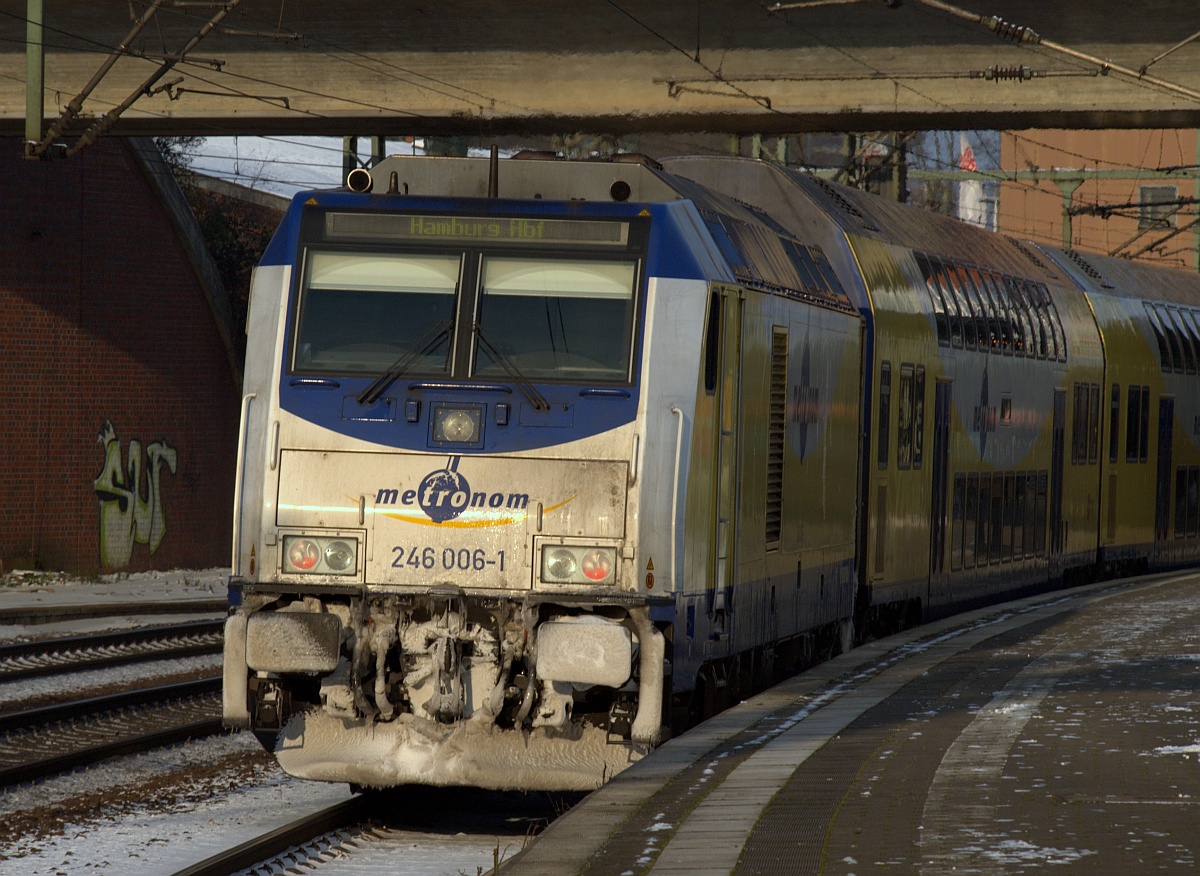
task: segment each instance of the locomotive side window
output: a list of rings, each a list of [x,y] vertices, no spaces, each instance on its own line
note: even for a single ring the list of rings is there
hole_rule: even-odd
[[[719,363],[720,339],[722,335],[721,316],[721,300],[718,292],[713,291],[710,297],[708,317],[705,336],[705,353],[704,370],[705,392],[710,395],[715,393],[718,377]]]
[[[441,376],[449,371],[450,334],[462,259],[457,255],[409,255],[310,251],[306,261],[292,365],[296,373],[379,373],[408,352],[416,357],[409,369],[410,373]]]
[[[529,378],[558,378],[624,382],[629,378],[634,312],[634,292],[638,265],[631,261],[521,258],[492,256],[484,258],[478,322],[483,343],[476,342],[474,375],[502,377],[508,364]],[[502,362],[495,357],[493,349],[504,358]]]

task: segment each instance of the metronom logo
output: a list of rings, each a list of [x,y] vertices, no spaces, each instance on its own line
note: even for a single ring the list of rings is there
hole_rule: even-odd
[[[398,505],[402,507],[419,507],[426,517],[434,523],[442,523],[456,519],[469,509],[501,510],[524,512],[529,504],[529,493],[472,491],[467,478],[457,470],[461,457],[451,456],[445,467],[427,473],[417,488],[405,490],[382,488],[377,491],[375,501],[376,506]],[[512,519],[502,519],[492,523],[508,523]]]

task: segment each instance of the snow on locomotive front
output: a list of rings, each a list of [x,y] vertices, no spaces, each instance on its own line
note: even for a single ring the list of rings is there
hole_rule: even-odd
[[[327,192],[298,195],[256,272],[252,292],[235,507],[231,612],[226,624],[224,715],[227,725],[252,728],[293,776],[376,787],[414,783],[516,789],[593,789],[646,753],[659,740],[664,716],[665,627],[673,604],[644,569],[639,547],[667,552],[669,489],[643,495],[637,471],[649,429],[671,430],[656,446],[672,447],[676,428],[670,413],[646,422],[647,284],[656,264],[651,228],[676,196],[642,167],[620,168],[621,189],[608,168],[507,160],[498,197],[487,197],[487,160],[392,158],[375,170],[376,181],[391,178],[390,193]]]

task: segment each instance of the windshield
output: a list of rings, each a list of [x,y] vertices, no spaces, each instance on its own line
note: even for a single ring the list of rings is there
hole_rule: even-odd
[[[440,323],[452,325],[461,267],[461,254],[421,255],[309,251],[293,358],[293,371],[303,373],[381,374],[408,352],[420,352],[405,371],[421,375],[446,375],[450,370],[451,335],[448,331],[425,351],[412,350]]]
[[[481,345],[476,340],[474,374],[498,378],[506,373],[505,364],[515,368],[526,378],[625,382],[629,377],[637,264],[631,261],[549,259],[490,256],[483,259],[478,323],[488,343]],[[505,362],[496,361],[495,352],[503,356]]]

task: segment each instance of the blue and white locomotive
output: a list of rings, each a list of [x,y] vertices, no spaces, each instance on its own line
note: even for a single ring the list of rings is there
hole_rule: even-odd
[[[646,753],[667,733],[867,634],[1102,567],[1136,568],[1196,558],[1196,437],[1171,421],[1153,442],[1141,399],[1164,398],[1171,346],[1184,341],[1200,361],[1200,332],[1189,334],[1200,285],[1173,279],[1170,331],[1155,323],[1147,270],[1127,290],[1095,282],[1078,261],[758,162],[691,158],[659,163],[627,157],[607,162],[394,157],[350,178],[350,189],[297,195],[253,278],[236,492],[230,615],[225,628],[225,723],[253,729],[292,775],[373,788],[415,783],[529,789],[593,789]],[[1112,417],[1102,416],[1105,328],[1088,296],[1107,296],[1138,393],[1114,384]],[[1181,423],[1196,410],[1195,380],[1173,382]],[[1159,471],[1158,494],[1144,486],[1149,469]]]

